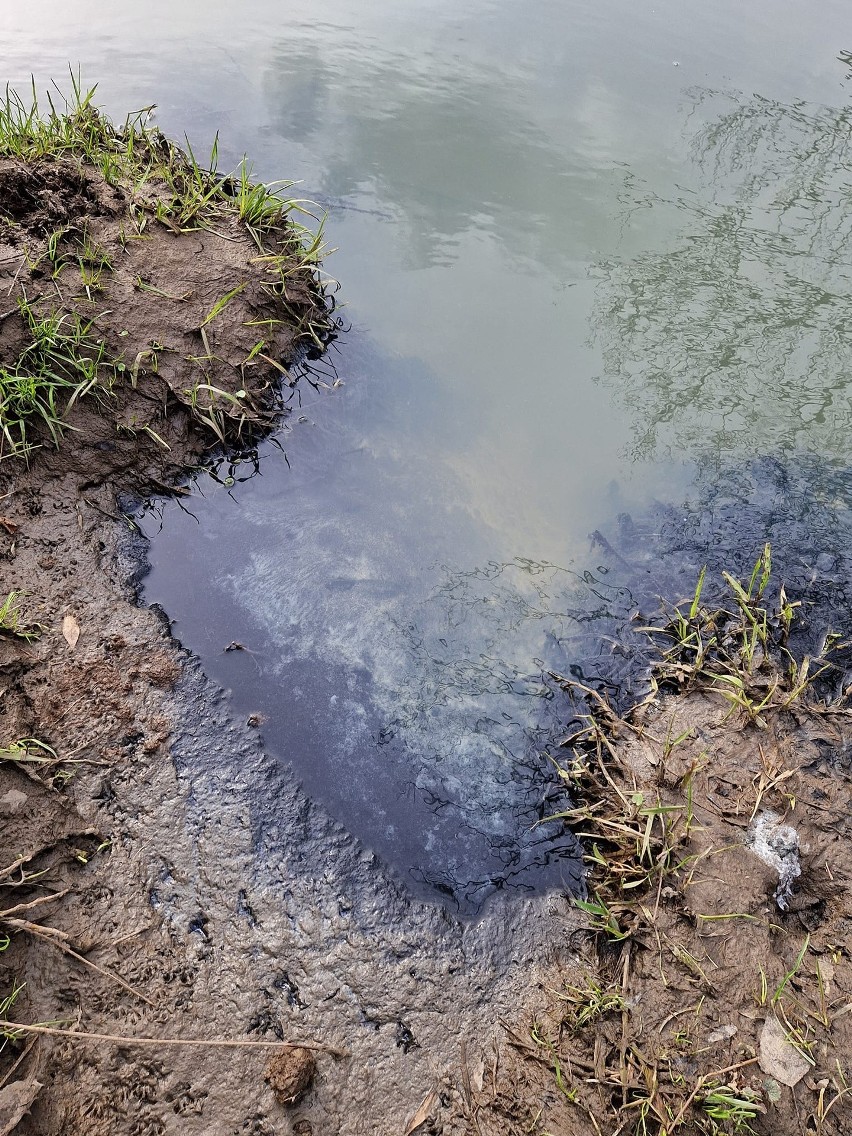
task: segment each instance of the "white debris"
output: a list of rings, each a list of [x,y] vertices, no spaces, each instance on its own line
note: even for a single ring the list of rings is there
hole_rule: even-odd
[[[801,1053],[788,1039],[787,1032],[773,1015],[766,1019],[760,1036],[759,1049],[759,1064],[764,1073],[792,1089],[810,1070],[810,1066]]]
[[[779,881],[773,897],[782,911],[787,909],[788,901],[792,894],[792,882],[801,875],[801,867],[799,855],[799,838],[796,829],[789,825],[783,824],[779,816],[771,810],[765,810],[752,822],[746,837],[746,844],[768,865],[777,870]]]

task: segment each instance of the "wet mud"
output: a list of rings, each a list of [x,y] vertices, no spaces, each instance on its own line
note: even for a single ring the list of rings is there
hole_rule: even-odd
[[[852,975],[848,945],[850,926],[850,726],[848,697],[843,704],[777,705],[767,710],[761,725],[731,718],[731,704],[715,689],[659,697],[625,722],[611,719],[606,759],[608,779],[588,799],[589,810],[576,820],[596,841],[626,885],[609,890],[600,870],[593,870],[591,886],[605,907],[590,915],[594,933],[574,938],[581,958],[555,976],[552,1004],[527,1033],[511,1033],[501,1076],[477,1095],[481,1133],[524,1133],[537,1113],[540,1130],[575,1135],[647,1129],[698,1134],[747,1132],[843,1136],[852,1122],[848,1085]],[[659,844],[638,802],[677,818]],[[606,825],[610,820],[638,837],[629,867]],[[645,832],[654,849],[655,870],[639,854]]]
[[[19,1132],[356,1132],[401,1130],[430,1091],[458,1067],[460,1038],[486,1054],[503,1018],[536,1001],[541,967],[568,950],[568,932],[575,922],[562,899],[495,904],[477,924],[462,925],[438,905],[417,903],[379,861],[318,809],[263,750],[255,730],[233,720],[226,701],[170,638],[166,620],[136,606],[129,580],[137,562],[117,523],[103,516],[116,508],[110,488],[86,492],[91,504],[69,509],[77,485],[67,478],[41,488],[37,516],[17,531],[15,565],[20,572],[62,544],[63,570],[40,572],[37,616],[47,629],[38,644],[6,657],[5,730],[19,737],[37,732],[80,763],[67,785],[36,784],[20,771],[3,766],[4,852],[8,860],[20,849],[29,872],[49,868],[50,890],[71,889],[51,910],[50,923],[91,962],[120,977],[136,994],[64,954],[48,941],[17,936],[2,957],[4,979],[21,976],[28,982],[11,1016],[23,1022],[69,1021],[85,1032],[184,1039],[313,1040],[346,1051],[345,1059],[320,1054],[312,1086],[295,1109],[286,1111],[263,1078],[267,1053],[155,1049],[44,1039],[32,1057],[44,1086]],[[72,611],[82,631],[73,651],[62,637],[62,615]],[[449,1087],[445,1111],[451,1116],[459,1104]],[[445,1131],[465,1130],[459,1117],[447,1120]]]
[[[574,574],[531,561],[477,562],[467,570],[452,567],[452,541],[469,550],[471,539],[463,520],[445,526],[440,545],[432,536],[443,518],[442,503],[422,500],[413,534],[396,517],[398,498],[370,497],[357,464],[339,493],[325,481],[330,460],[322,443],[310,450],[303,427],[286,439],[288,467],[268,445],[251,485],[218,486],[202,475],[191,498],[134,516],[150,538],[151,573],[141,582],[144,600],[162,605],[173,621],[173,634],[199,657],[207,674],[229,692],[234,713],[255,724],[269,750],[326,810],[398,872],[412,892],[470,920],[502,891],[518,896],[581,888],[581,859],[577,841],[544,818],[559,808],[545,754],[561,735],[563,702],[541,671],[546,657],[555,668],[565,655],[554,643],[554,629],[567,624]],[[412,459],[412,480],[422,471]]]
[[[439,905],[414,901],[399,879],[307,797],[289,773],[265,753],[257,728],[234,718],[226,699],[170,635],[168,616],[138,606],[138,582],[145,551],[127,505],[157,491],[179,493],[188,468],[206,461],[224,435],[233,442],[248,425],[261,430],[280,412],[280,373],[299,358],[306,326],[327,327],[327,312],[309,277],[270,301],[253,246],[242,231],[180,233],[148,216],[145,239],[122,244],[127,197],[91,172],[60,163],[22,169],[11,160],[0,167],[14,209],[1,233],[3,283],[46,313],[92,309],[102,339],[125,367],[107,395],[76,400],[58,450],[36,426],[29,461],[11,458],[0,464],[2,589],[19,592],[33,639],[0,635],[3,745],[34,738],[50,750],[26,745],[0,761],[0,887],[3,929],[0,982],[7,1020],[34,1029],[4,1040],[0,1061],[0,1133],[65,1134],[405,1132],[427,1099],[447,1132],[466,1130],[465,1106],[456,1086],[463,1040],[476,1067],[492,1059],[501,1021],[542,999],[542,967],[563,955],[576,919],[561,896],[511,904],[497,900],[477,924],[462,924]],[[268,349],[280,363],[254,367],[247,324],[281,316]],[[89,297],[76,251],[82,234],[111,262]],[[0,325],[2,359],[15,359],[27,334],[22,311],[11,307]],[[312,1075],[284,1070],[284,1054],[315,1053]],[[48,265],[44,249],[58,225],[67,255]],[[231,284],[241,287],[200,336],[206,317]],[[198,402],[198,358],[209,386],[226,393]]]
[[[424,1106],[433,1131],[467,1132],[475,1115],[482,1131],[513,1131],[546,1106],[562,1118],[553,1131],[584,1132],[582,1114],[566,1108],[547,1061],[530,1064],[511,1039],[529,1046],[529,1023],[552,1021],[553,991],[583,969],[581,918],[561,893],[524,902],[497,897],[477,922],[462,923],[440,905],[415,901],[402,880],[309,799],[277,759],[266,752],[257,727],[233,716],[231,703],[172,638],[167,614],[137,606],[146,544],[123,515],[134,479],[103,469],[95,486],[90,461],[87,473],[46,474],[40,465],[19,473],[4,513],[9,586],[27,581],[33,615],[46,629],[36,645],[4,641],[4,726],[7,736],[42,736],[55,746],[74,776],[34,781],[19,769],[1,768],[5,860],[25,853],[27,871],[47,871],[51,892],[69,890],[43,920],[106,976],[63,952],[48,938],[17,936],[0,958],[7,983],[16,974],[28,982],[14,1008],[15,1021],[65,1021],[86,1032],[163,1039],[162,1047],[145,1049],[48,1037],[30,1051],[24,1069],[43,1084],[18,1132],[402,1132]],[[647,689],[650,648],[632,616],[691,581],[709,543],[681,541],[680,561],[660,556],[658,541],[683,537],[682,517],[661,506],[656,518],[622,519],[592,539],[601,560],[588,579],[599,605],[573,641],[583,679],[595,678],[625,699]],[[810,614],[801,634],[820,637],[832,612],[842,611],[845,532],[832,505],[847,475],[833,470],[834,495],[815,501],[802,492],[798,529],[785,547],[783,530],[772,532],[780,574],[796,571]],[[314,1076],[294,1104],[284,1104],[267,1074],[267,1050],[172,1049],[172,1040],[303,1040],[346,1053],[317,1052]],[[779,465],[756,463],[750,475],[769,497],[733,499],[726,513],[711,493],[691,505],[701,534],[726,517],[732,537],[746,518],[761,534],[778,502],[797,499]],[[836,778],[845,783],[847,745],[796,734],[793,741],[812,750],[835,807]],[[715,711],[699,729],[736,748],[740,734]],[[755,904],[763,903],[772,875],[749,856]],[[81,631],[73,648],[61,632],[65,615],[72,613]],[[573,710],[566,696],[563,717],[569,728]]]

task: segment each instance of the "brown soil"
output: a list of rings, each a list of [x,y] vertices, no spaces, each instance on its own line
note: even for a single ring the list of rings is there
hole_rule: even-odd
[[[91,337],[104,341],[111,356],[122,359],[123,377],[111,396],[99,393],[99,414],[81,403],[69,416],[69,426],[85,432],[85,445],[40,454],[39,478],[66,471],[76,459],[91,465],[92,481],[130,472],[135,481],[186,465],[217,438],[189,426],[187,415],[198,417],[197,411],[223,419],[232,440],[243,417],[251,424],[272,422],[283,372],[272,361],[291,360],[299,346],[312,343],[308,324],[323,329],[328,323],[309,268],[291,271],[283,295],[272,293],[274,277],[251,236],[234,212],[221,212],[211,224],[183,231],[154,219],[153,211],[166,190],[160,183],[150,182],[144,194],[108,184],[99,172],[69,159],[25,163],[0,157],[0,291],[8,300],[0,316],[0,360],[11,366],[27,339],[27,326],[15,303],[24,295],[40,314],[69,313],[93,322]],[[265,254],[294,254],[294,238],[288,228],[265,234]],[[235,288],[241,290],[210,320],[216,304]],[[261,353],[249,358],[260,340],[266,341]]]
[[[672,872],[659,875],[650,888],[626,891],[609,907],[626,937],[616,942],[608,933],[578,937],[578,968],[552,974],[553,1002],[532,1033],[509,1033],[514,1056],[478,1096],[480,1133],[496,1133],[748,1132],[720,1118],[714,1131],[703,1099],[717,1085],[737,1095],[754,1090],[760,1113],[750,1123],[755,1133],[789,1136],[811,1133],[839,1136],[852,1130],[852,947],[852,858],[849,841],[852,828],[852,714],[845,708],[809,704],[765,711],[763,728],[731,715],[731,705],[717,692],[670,695],[655,702],[629,725],[610,720],[606,764],[613,788],[630,802],[660,800],[680,817]],[[797,833],[802,873],[791,880],[792,895],[778,903],[779,873],[752,848],[753,823],[769,810]],[[615,795],[617,822],[643,832],[647,822]],[[588,984],[619,998],[586,1021],[592,1003]],[[605,826],[587,822],[578,826],[595,834],[608,854]],[[687,785],[691,779],[693,820],[687,831]]]
[[[11,943],[0,954],[0,1000],[20,988],[7,1017],[19,1021],[104,1026],[119,1034],[160,1033],[188,1010],[193,984],[193,961],[153,917],[146,889],[143,841],[123,842],[106,812],[132,763],[150,793],[163,773],[172,726],[162,701],[181,673],[180,655],[157,617],[134,606],[132,591],[118,566],[117,533],[129,523],[118,513],[117,494],[167,491],[218,444],[220,431],[232,441],[274,421],[283,373],[306,337],[305,326],[326,327],[325,304],[309,270],[294,267],[283,295],[273,295],[254,240],[234,216],[218,216],[216,227],[183,232],[154,220],[151,209],[163,187],[149,186],[145,198],[107,183],[97,171],[68,159],[30,164],[0,158],[0,288],[7,301],[0,318],[0,364],[12,365],[26,342],[26,326],[15,300],[23,295],[41,315],[79,313],[123,366],[114,388],[80,399],[67,415],[68,430],[57,450],[46,429],[35,428],[36,451],[28,463],[12,457],[0,464],[2,594],[20,590],[27,624],[43,630],[32,643],[11,634],[0,635],[1,744],[32,737],[54,747],[59,759],[47,765],[0,761],[0,912]],[[47,1035],[4,1044],[0,1058],[0,1133],[163,1132],[149,1107],[164,1069],[164,1053],[100,1045],[93,1064],[91,1047]],[[167,1108],[175,1118],[201,1112],[208,1091],[178,1080],[165,1087]],[[83,244],[110,265],[87,289],[79,255]],[[266,235],[266,251],[292,253],[295,238],[286,227]],[[238,287],[240,291],[201,332],[203,323],[221,296]],[[236,397],[240,404],[213,394],[192,394],[199,382]],[[266,359],[247,357],[262,336]],[[254,1092],[234,1110],[243,1119],[249,1111]],[[239,1129],[238,1121],[223,1117],[221,1131]],[[269,1048],[257,1055],[259,1078]]]

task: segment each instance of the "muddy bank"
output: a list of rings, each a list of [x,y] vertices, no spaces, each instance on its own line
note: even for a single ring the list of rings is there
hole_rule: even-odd
[[[755,655],[741,706],[677,672],[673,691],[629,715],[565,680],[583,736],[574,738],[562,771],[579,809],[562,819],[586,841],[592,869],[590,901],[580,913],[560,894],[536,902],[491,903],[478,923],[462,924],[437,905],[413,901],[398,879],[318,808],[265,749],[255,723],[234,719],[227,700],[169,635],[168,617],[137,605],[138,572],[146,554],[124,503],[164,489],[223,441],[243,442],[280,412],[277,388],[328,317],[309,257],[301,260],[290,230],[252,229],[233,209],[242,187],[226,179],[199,204],[193,165],[154,139],[139,151],[153,163],[140,197],[106,166],[9,158],[2,171],[16,209],[3,230],[5,285],[20,301],[3,318],[2,360],[9,373],[35,360],[61,411],[73,399],[64,428],[47,402],[6,438],[0,473],[3,595],[18,591],[19,619],[0,636],[4,761],[0,763],[0,921],[0,995],[8,1021],[75,1034],[6,1031],[0,1061],[0,1133],[273,1133],[702,1132],[841,1133],[848,1126],[849,976],[847,720],[843,680],[786,703],[795,674]],[[27,344],[46,326],[51,342],[36,356]],[[777,863],[756,854],[762,838]]]
[[[848,942],[852,926],[850,834],[852,721],[843,649],[818,659],[793,655],[787,646],[798,605],[779,588],[771,605],[760,600],[770,574],[767,554],[742,586],[732,579],[726,608],[705,607],[698,592],[674,613],[657,640],[650,694],[621,715],[598,693],[567,679],[564,684],[587,711],[566,743],[563,776],[578,804],[563,819],[585,837],[589,867],[588,929],[575,939],[582,961],[555,977],[551,1007],[525,1034],[510,1035],[515,1057],[501,1082],[479,1098],[481,1132],[527,1132],[535,1100],[542,1130],[568,1133],[607,1132],[843,1134],[852,1122],[849,1055],[852,1044],[852,962]]]
[[[121,503],[170,488],[220,444],[245,444],[281,412],[279,393],[300,353],[329,332],[328,306],[316,279],[314,255],[279,200],[206,172],[155,133],[116,132],[85,105],[47,127],[71,131],[69,148],[45,154],[40,134],[0,160],[6,214],[0,234],[0,283],[11,299],[0,324],[4,401],[0,532],[4,596],[15,593],[10,621],[0,638],[2,761],[0,765],[0,920],[0,993],[7,1021],[94,1036],[99,1040],[1,1028],[0,1133],[345,1133],[406,1131],[417,1117],[446,1132],[465,1131],[470,1105],[463,1086],[493,1065],[500,1020],[537,1001],[541,963],[561,957],[573,919],[562,900],[494,906],[479,924],[463,927],[435,905],[415,903],[376,859],[317,809],[264,751],[256,729],[232,719],[222,696],[170,637],[167,621],[135,604],[140,540]],[[313,1056],[295,1070],[285,1068],[292,1041],[302,1041]],[[36,404],[26,404],[20,378],[34,373]],[[259,826],[252,803],[272,799]]]
[[[70,760],[88,758],[66,785],[37,785],[19,769],[1,768],[5,864],[19,847],[36,853],[25,866],[50,873],[21,894],[27,898],[72,889],[40,914],[42,923],[66,934],[75,951],[132,986],[134,993],[33,935],[16,935],[3,956],[4,982],[27,979],[10,1017],[20,1021],[62,1020],[85,1032],[170,1039],[302,1039],[346,1053],[318,1052],[312,1087],[295,1107],[284,1105],[266,1080],[268,1052],[146,1048],[41,1037],[13,1076],[36,1076],[43,1086],[19,1132],[399,1132],[422,1112],[425,1132],[630,1132],[643,1099],[668,1108],[673,1123],[696,1084],[704,1106],[715,1092],[759,1105],[749,1122],[755,1131],[843,1133],[850,1117],[844,1088],[851,994],[848,951],[848,713],[779,707],[762,727],[735,715],[720,694],[697,690],[655,701],[630,725],[608,720],[606,768],[623,794],[685,812],[688,784],[692,823],[671,842],[684,866],[641,897],[643,913],[606,895],[623,939],[584,931],[564,899],[494,908],[475,926],[461,926],[436,906],[413,903],[383,867],[309,801],[263,750],[256,730],[230,717],[227,701],[170,639],[165,620],[134,605],[140,541],[114,513],[114,485],[92,486],[76,475],[46,479],[33,467],[8,502],[15,535],[14,567],[40,581],[35,615],[47,630],[34,645],[7,643],[5,710],[16,700],[19,717],[6,719],[11,734],[39,734]],[[753,812],[770,810],[797,832],[801,870],[785,910],[777,906],[778,872],[746,845]],[[809,1058],[793,1089],[760,1067],[761,1037],[782,1010]],[[589,812],[578,824],[615,864],[615,850],[592,825],[608,795],[605,778],[571,786]],[[274,798],[275,825],[253,823],[253,803]],[[705,1132],[688,1106],[674,1131]],[[61,632],[67,613],[81,628],[73,648]],[[61,570],[37,565],[59,547],[66,550]],[[662,1130],[648,1105],[647,1131]]]
[[[21,519],[15,565],[27,571],[45,633],[35,647],[18,648],[6,661],[5,736],[41,736],[69,761],[86,761],[62,790],[33,782],[19,769],[2,768],[4,863],[26,854],[25,872],[51,870],[39,882],[13,893],[29,899],[69,887],[71,892],[40,913],[44,924],[64,933],[73,949],[134,988],[136,995],[30,934],[16,936],[2,958],[4,984],[27,981],[9,1017],[21,1022],[63,1021],[87,1032],[174,1038],[267,1039],[305,1037],[347,1051],[345,1060],[320,1054],[316,1084],[296,1115],[287,1115],[262,1080],[267,1054],[97,1046],[40,1039],[23,1069],[45,1084],[20,1132],[398,1131],[428,1093],[458,1066],[458,1038],[467,1036],[476,1062],[502,1017],[534,997],[539,963],[566,948],[563,906],[512,905],[473,927],[461,927],[435,906],[415,905],[374,859],[318,811],[263,752],[252,729],[231,721],[224,700],[173,644],[157,616],[137,608],[115,555],[117,526],[94,508],[79,504],[79,482],[68,477],[40,488],[38,518]],[[256,834],[251,803],[261,795],[275,797],[276,828]],[[66,553],[63,574],[36,569],[39,557],[59,539]],[[73,650],[62,637],[62,616],[72,613],[82,630]],[[111,489],[85,490],[91,501],[114,509]],[[458,1107],[449,1084],[446,1109]]]

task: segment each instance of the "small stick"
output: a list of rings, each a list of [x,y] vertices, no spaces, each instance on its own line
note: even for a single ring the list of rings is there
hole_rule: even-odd
[[[36,856],[38,853],[37,851],[30,854],[26,854],[20,857],[6,867],[0,870],[0,881],[13,875],[18,868],[21,867]]]
[[[472,1090],[467,1059],[467,1053],[466,1042],[463,1038],[460,1043],[462,1085],[467,1106],[469,1112],[471,1112],[473,1107]]]
[[[68,894],[70,889],[65,889],[62,891],[39,897],[31,901],[14,906],[8,909],[0,911],[0,922],[9,917],[14,916],[34,908],[63,897]]]
[[[481,1128],[478,1119],[479,1105],[474,1103],[468,1063],[467,1048],[465,1039],[461,1039],[460,1044],[462,1080],[463,1089],[467,1107],[467,1114],[478,1136],[482,1136]]]
[[[149,476],[148,481],[155,488],[168,495],[187,496],[192,496],[192,491],[188,487],[176,485],[171,485]]]
[[[165,1046],[223,1048],[299,1048],[328,1053],[341,1058],[350,1056],[349,1052],[332,1046],[303,1040],[293,1041],[246,1041],[236,1040],[178,1039],[143,1037],[135,1038],[117,1035],[93,1033],[55,1028],[51,1027],[4,1021],[3,1028],[9,1032],[17,1031],[44,1034],[86,1041],[108,1042],[131,1046]]]
[[[629,942],[625,946],[621,983],[622,996],[624,1001],[624,1006],[621,1013],[621,1031],[619,1068],[622,1092],[622,1107],[626,1106],[627,1100],[628,1081],[626,1060],[628,1025],[628,1012],[626,1004],[628,989],[631,947]]]
[[[105,509],[90,499],[86,498],[82,498],[84,503],[107,518],[120,524],[122,520],[128,524],[128,519],[125,515],[120,516]]]
[[[9,1081],[11,1081],[13,1075],[31,1051],[37,1040],[34,1036],[27,1043],[11,1067],[0,1080],[0,1090],[2,1090]]]
[[[24,920],[15,918],[4,920],[10,926],[26,932],[43,941],[50,943],[66,954],[96,972],[116,983],[128,992],[155,1009],[157,1004],[145,994],[135,988],[114,972],[104,969],[76,952],[66,943],[70,936],[66,933],[54,928],[47,927]]]
[[[670,1130],[675,1130],[681,1122],[687,1110],[697,1095],[709,1080],[758,1062],[759,1058],[755,1057],[743,1061],[720,1070],[714,1070],[700,1077],[692,1092],[683,1104]]]

